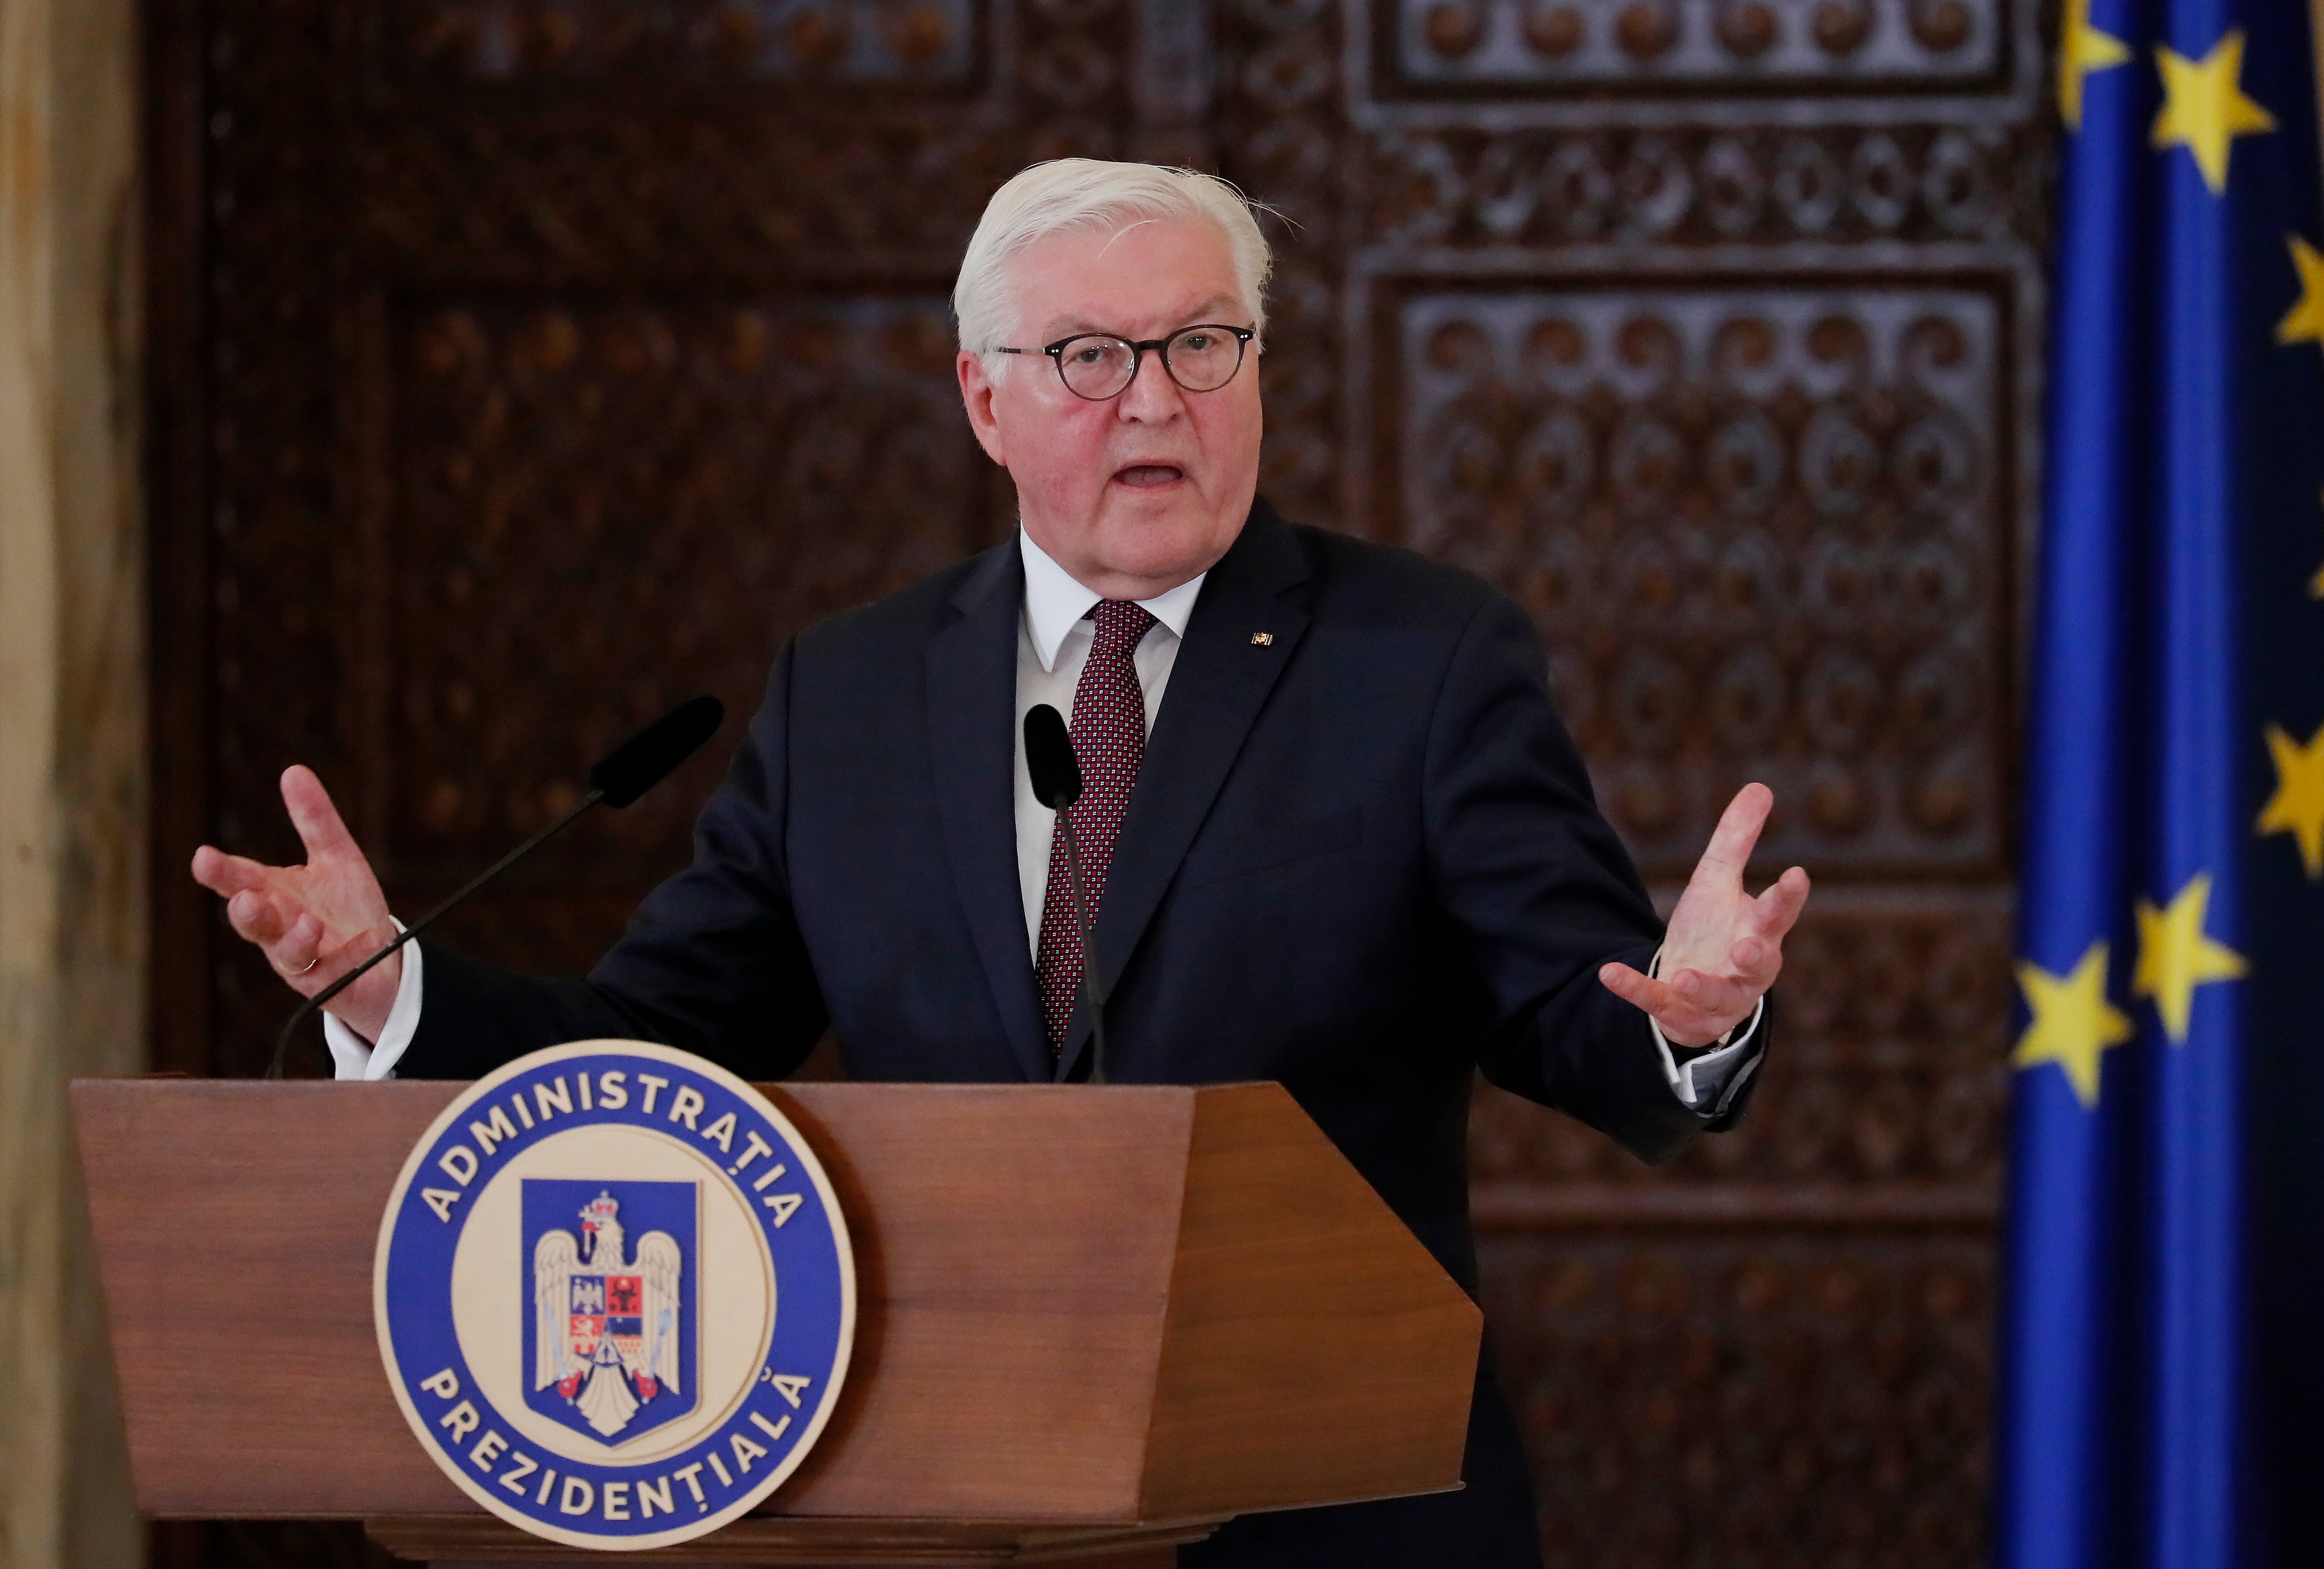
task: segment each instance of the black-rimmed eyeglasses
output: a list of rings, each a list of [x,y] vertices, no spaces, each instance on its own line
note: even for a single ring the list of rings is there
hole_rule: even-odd
[[[1067,391],[1089,401],[1106,401],[1120,395],[1133,382],[1147,351],[1157,352],[1167,374],[1184,391],[1199,393],[1222,388],[1238,374],[1248,344],[1256,337],[1255,330],[1218,324],[1201,324],[1182,328],[1163,339],[1137,341],[1109,334],[1079,334],[1045,346],[1038,351],[1051,357]],[[1016,355],[1035,351],[1000,346],[993,351]]]

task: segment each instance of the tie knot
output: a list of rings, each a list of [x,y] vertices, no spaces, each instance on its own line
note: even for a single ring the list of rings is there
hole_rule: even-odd
[[[1128,653],[1136,647],[1148,630],[1157,623],[1157,618],[1136,602],[1108,600],[1101,601],[1092,614],[1095,623],[1093,653],[1117,656]]]

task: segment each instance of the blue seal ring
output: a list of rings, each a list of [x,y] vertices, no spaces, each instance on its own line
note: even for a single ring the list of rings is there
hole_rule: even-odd
[[[598,1039],[536,1051],[475,1082],[438,1115],[408,1157],[383,1216],[374,1260],[374,1322],[388,1380],[417,1438],[461,1491],[503,1519],[550,1541],[595,1549],[648,1549],[692,1540],[749,1511],[795,1471],[826,1426],[847,1371],[856,1297],[849,1234],[828,1178],[798,1131],[749,1084],[693,1055],[650,1043]]]

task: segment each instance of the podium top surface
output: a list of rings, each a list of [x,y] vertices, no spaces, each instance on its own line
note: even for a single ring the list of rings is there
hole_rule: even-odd
[[[761,1510],[799,1518],[1018,1520],[1098,1525],[1185,1518],[1443,1489],[1457,1484],[1481,1320],[1478,1311],[1279,1085],[1054,1086],[802,1084],[761,1086],[812,1144],[833,1181],[854,1240],[860,1304],[853,1363],[833,1423],[802,1468]],[[88,1079],[72,1092],[141,1509],[161,1518],[449,1516],[481,1512],[443,1477],[407,1428],[381,1370],[371,1311],[372,1256],[387,1194],[413,1144],[460,1084]]]

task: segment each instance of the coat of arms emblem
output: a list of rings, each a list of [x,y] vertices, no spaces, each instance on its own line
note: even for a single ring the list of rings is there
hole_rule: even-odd
[[[643,1182],[608,1183],[529,1178],[522,1183],[524,1252],[531,1263],[524,1306],[530,1313],[525,1361],[531,1371],[526,1402],[532,1409],[615,1443],[633,1438],[693,1410],[694,1290],[690,1280],[698,1192],[692,1183]]]
[[[383,1368],[415,1438],[468,1499],[523,1530],[574,1548],[656,1549],[687,1542],[749,1512],[796,1471],[829,1422],[848,1370],[855,1314],[852,1250],[836,1196],[811,1147],[768,1095],[707,1061],[659,1043],[600,1039],[549,1048],[516,1060],[455,1094],[412,1149],[388,1200],[374,1258],[374,1309]]]

